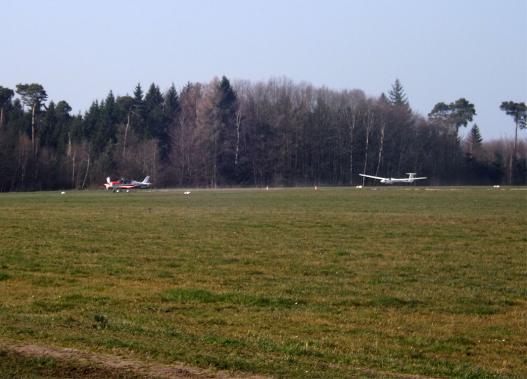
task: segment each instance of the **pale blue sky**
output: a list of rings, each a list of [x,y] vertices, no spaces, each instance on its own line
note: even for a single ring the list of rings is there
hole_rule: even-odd
[[[325,0],[207,0],[167,1],[98,0],[75,1],[2,0],[0,18],[2,25],[0,36],[0,85],[14,88],[17,83],[36,82],[43,84],[51,100],[67,100],[76,112],[86,110],[93,100],[104,98],[110,89],[117,95],[130,93],[139,81],[145,89],[154,81],[164,91],[173,81],[179,90],[188,81],[209,82],[213,77],[224,75],[231,79],[266,80],[273,77],[285,77],[335,89],[361,89],[373,97],[388,91],[396,78],[401,80],[414,110],[426,115],[437,101],[451,102],[463,96],[475,104],[478,115],[475,119],[485,139],[513,136],[513,121],[498,109],[503,100],[527,101],[527,1],[523,0],[419,0]]]

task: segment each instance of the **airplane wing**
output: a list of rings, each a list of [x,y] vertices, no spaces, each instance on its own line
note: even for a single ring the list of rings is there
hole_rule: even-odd
[[[380,180],[387,179],[383,177],[379,177],[370,175],[362,174],[358,174],[361,176],[375,179]]]

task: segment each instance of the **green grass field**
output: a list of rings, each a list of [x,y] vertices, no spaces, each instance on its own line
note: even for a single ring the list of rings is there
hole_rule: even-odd
[[[38,359],[27,360],[9,355],[1,346],[11,342],[73,348],[100,353],[120,355],[147,362],[183,362],[189,365],[283,377],[385,377],[412,374],[437,377],[476,378],[527,377],[527,193],[524,189],[383,187],[376,190],[348,188],[193,191],[189,198],[180,191],[123,193],[91,192],[0,194],[0,371],[25,373],[41,369]]]

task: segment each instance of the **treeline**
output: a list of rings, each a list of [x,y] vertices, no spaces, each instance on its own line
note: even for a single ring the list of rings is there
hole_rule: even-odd
[[[74,115],[67,101],[48,101],[45,89],[39,84],[18,84],[15,89],[0,87],[0,191],[84,188],[100,186],[107,176],[141,178],[149,174],[156,186],[192,187],[293,185],[358,185],[363,181],[358,172],[384,176],[399,176],[411,171],[430,177],[430,184],[525,184],[527,180],[527,148],[522,140],[484,142],[477,125],[473,123],[466,138],[459,138],[459,128],[468,126],[476,112],[474,105],[463,98],[450,103],[438,103],[425,118],[412,111],[402,85],[397,79],[387,94],[376,98],[368,97],[361,90],[337,91],[278,78],[261,84],[241,81],[232,84],[224,77],[206,84],[188,83],[178,92],[173,85],[164,92],[154,83],[145,91],[139,83],[131,95],[115,96],[111,91],[104,100],[94,101],[84,115]],[[504,102],[500,107],[514,118],[516,131],[525,127],[526,111],[524,103]]]

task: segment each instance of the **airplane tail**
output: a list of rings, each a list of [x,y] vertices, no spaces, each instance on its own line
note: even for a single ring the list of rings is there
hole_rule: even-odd
[[[111,178],[109,177],[106,178],[106,183],[104,183],[104,188],[105,186],[106,190],[108,190],[112,187]]]
[[[144,184],[145,184],[149,183],[150,177],[151,176],[146,176],[142,182]]]
[[[415,177],[416,173],[407,173],[405,174],[409,176],[409,179],[413,179]]]

